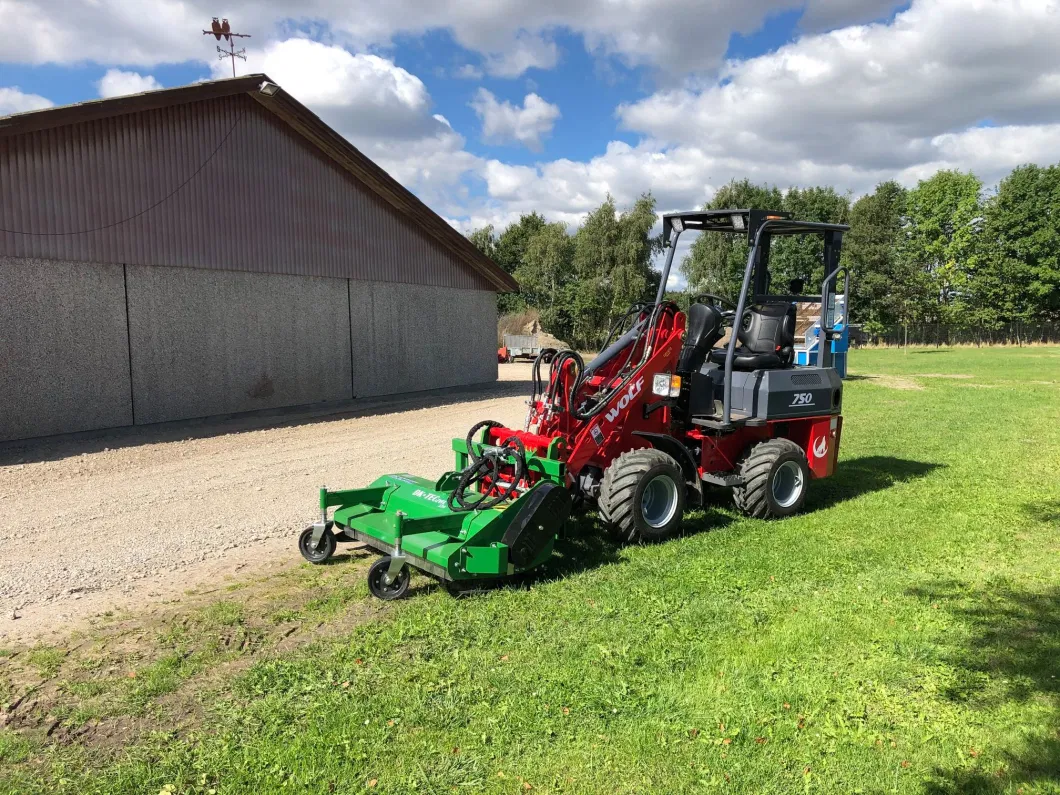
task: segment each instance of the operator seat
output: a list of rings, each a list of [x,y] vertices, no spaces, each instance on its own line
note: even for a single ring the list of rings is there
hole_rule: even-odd
[[[734,352],[733,369],[747,371],[762,369],[775,369],[792,365],[794,354],[794,334],[796,322],[795,304],[790,302],[770,302],[754,306],[746,313],[737,335],[738,344]],[[724,366],[728,346],[710,351],[710,361]]]
[[[700,303],[691,304],[687,314],[688,322],[685,339],[679,355],[676,372],[682,374],[697,372],[703,364],[712,347],[723,335],[723,316],[716,306]]]

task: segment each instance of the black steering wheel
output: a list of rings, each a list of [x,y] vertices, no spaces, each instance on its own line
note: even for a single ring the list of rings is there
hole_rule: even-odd
[[[738,306],[731,301],[723,297],[714,294],[706,293],[696,295],[693,299],[691,303],[699,303],[703,302],[702,299],[709,299],[710,305],[723,304],[731,308],[734,313]]]
[[[735,325],[735,320],[737,305],[725,298],[714,294],[705,293],[697,295],[693,298],[693,303],[701,303],[703,299],[707,299],[710,305],[722,304],[731,308],[720,313],[723,323],[731,325]],[[742,323],[745,329],[750,320],[750,309],[745,309]]]

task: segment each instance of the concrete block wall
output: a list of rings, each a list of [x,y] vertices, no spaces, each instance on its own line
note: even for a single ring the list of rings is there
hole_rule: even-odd
[[[352,398],[347,284],[344,279],[181,268],[127,266],[127,281],[135,421],[140,424]]]
[[[123,266],[0,257],[0,441],[132,424],[127,328]]]
[[[353,389],[358,398],[493,381],[497,378],[496,345],[496,297],[492,292],[418,285],[349,280],[353,350]]]
[[[164,267],[104,265],[0,257],[0,441],[72,432],[494,381],[497,376],[495,295],[488,291],[327,278]]]

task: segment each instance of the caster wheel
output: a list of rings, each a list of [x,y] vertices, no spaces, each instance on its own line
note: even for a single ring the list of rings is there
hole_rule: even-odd
[[[327,561],[334,553],[336,549],[336,538],[331,528],[330,521],[322,535],[316,550],[312,549],[313,526],[306,528],[301,534],[298,541],[298,548],[303,557],[309,562],[315,564],[321,564]]]
[[[374,563],[371,567],[368,574],[368,587],[372,595],[382,600],[389,601],[401,598],[407,594],[410,582],[410,570],[407,564],[403,565],[397,574],[388,582],[391,556],[384,556]]]

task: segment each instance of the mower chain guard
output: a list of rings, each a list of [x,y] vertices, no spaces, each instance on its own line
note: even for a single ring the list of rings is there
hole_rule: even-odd
[[[502,543],[509,548],[508,557],[510,562],[520,568],[529,565],[539,557],[547,544],[555,537],[570,515],[572,506],[570,494],[566,488],[550,483],[541,483],[529,494],[525,503],[502,536]]]

